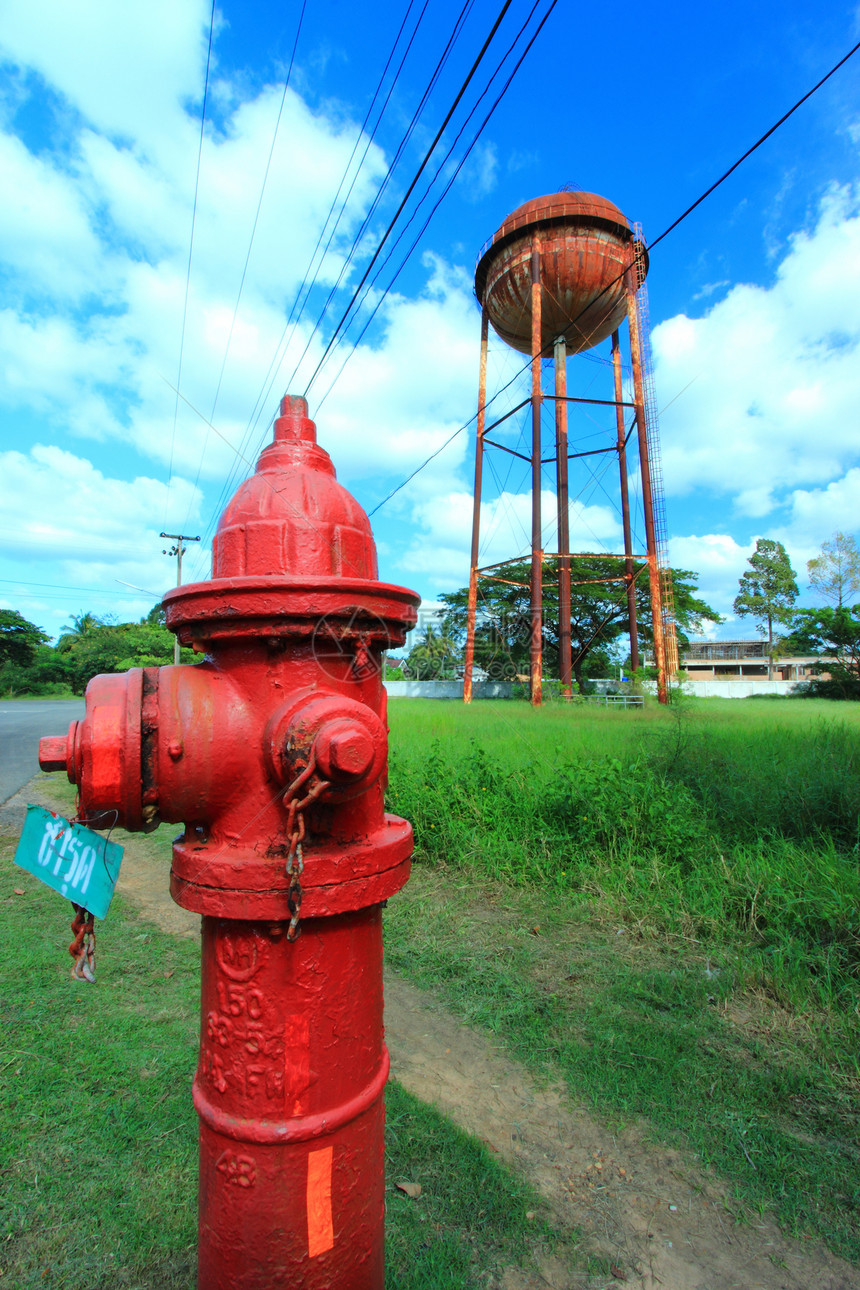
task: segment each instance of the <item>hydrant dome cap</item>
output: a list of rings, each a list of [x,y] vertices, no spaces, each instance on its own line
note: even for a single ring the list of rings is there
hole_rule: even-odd
[[[378,578],[376,550],[368,517],[353,496],[337,482],[330,456],[317,445],[315,424],[307,415],[307,402],[302,396],[284,396],[274,430],[274,441],[263,450],[254,475],[242,484],[221,517],[213,545],[213,577],[219,579],[253,575],[316,576],[374,580]]]

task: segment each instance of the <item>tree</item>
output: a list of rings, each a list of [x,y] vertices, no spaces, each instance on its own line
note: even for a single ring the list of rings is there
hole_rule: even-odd
[[[860,589],[860,555],[854,537],[837,530],[829,542],[824,543],[818,556],[808,562],[807,567],[810,589],[817,591],[819,595],[839,609],[850,602]]]
[[[428,624],[423,633],[414,643],[406,660],[406,667],[409,676],[420,680],[433,679],[452,679],[456,677],[457,667],[461,660],[461,650],[459,644],[445,629],[437,630],[432,624]]]
[[[60,695],[68,693],[70,686],[67,658],[50,645],[38,644],[30,661],[25,664],[20,664],[10,661],[0,664],[0,693],[6,694],[47,695]]]
[[[122,672],[132,667],[160,666],[174,661],[174,637],[168,629],[157,621],[157,614],[152,613],[138,623],[119,623],[103,621],[88,613],[73,618],[73,627],[61,636],[57,644],[57,652],[63,657],[71,686],[76,693],[82,693],[91,678],[100,673]],[[194,662],[196,657],[191,650],[183,650],[181,654],[183,661]]]
[[[34,658],[37,646],[45,643],[50,639],[43,631],[23,617],[17,610],[0,609],[0,664],[11,663],[21,666],[29,664]]]
[[[571,583],[571,603],[572,670],[581,691],[591,670],[605,674],[611,663],[611,645],[628,630],[626,587],[617,580],[624,569],[618,560],[597,556],[571,558]],[[505,583],[480,579],[474,662],[496,679],[529,673],[530,630],[530,561],[504,567]],[[720,615],[695,596],[697,575],[689,570],[672,570],[676,618],[681,643],[686,643],[686,631],[700,632],[703,621],[721,622]],[[558,560],[549,560],[544,563],[543,626],[544,669],[546,674],[558,677]],[[447,608],[442,627],[462,641],[466,632],[468,592],[466,588],[440,597]],[[645,643],[653,640],[650,599],[645,566],[634,564],[639,633]]]
[[[88,611],[72,616],[70,623],[66,624],[58,640],[58,648],[62,648],[62,643],[82,637],[95,629],[108,625],[116,619],[110,618],[101,618]]]
[[[820,681],[813,684],[813,691],[824,696],[860,699],[860,603],[851,607],[844,605],[813,610],[800,610],[797,616],[797,629],[814,646],[814,652],[822,652],[828,657],[817,665],[815,670],[830,672],[832,682]]]
[[[758,630],[768,639],[768,677],[772,680],[773,670],[774,645],[773,624],[788,624],[792,620],[794,603],[798,594],[796,576],[784,546],[780,542],[768,539],[758,539],[755,551],[748,561],[750,567],[739,579],[739,593],[734,602],[734,611],[740,617],[751,616],[760,620]]]

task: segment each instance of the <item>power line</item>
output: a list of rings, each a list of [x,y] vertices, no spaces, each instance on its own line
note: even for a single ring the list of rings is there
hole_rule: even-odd
[[[442,193],[435,203],[423,225],[390,281],[378,300],[374,309],[364,325],[356,343],[362,339],[387,294],[391,288],[421,239],[438,207],[450,189],[479,139],[482,133],[499,104],[509,88],[515,76],[556,5],[557,0],[551,0],[549,7],[529,40],[507,80],[483,120],[448,181]],[[438,177],[469,122],[480,104],[486,96],[499,73],[528,25],[537,7],[538,0],[535,1],[529,13],[513,40],[498,63],[487,84],[475,103],[457,134],[445,158],[440,164],[427,190],[398,236],[380,268],[374,276],[373,281],[376,281],[382,269],[390,260],[394,250],[415,218],[420,207],[428,196],[433,184]],[[453,106],[449,112],[433,143],[427,153],[413,181],[409,191],[413,191],[421,172],[426,165],[447,123],[450,119],[468,84],[490,43],[510,4],[510,0],[507,4],[503,7],[492,30],[486,40],[483,47],[470,72]],[[421,108],[449,52],[457,33],[458,28],[472,4],[463,6],[453,32],[439,61],[418,108],[398,150],[397,156],[389,169],[386,179],[383,184],[388,180],[404,145],[410,134]],[[344,317],[348,314],[373,264],[372,259],[363,278],[356,289],[352,300],[344,313]],[[332,383],[320,402],[320,406],[341,374],[350,356],[348,354]],[[324,315],[335,290],[340,280],[340,277],[332,290],[314,329],[315,330]],[[332,347],[330,342],[328,349],[323,355],[317,367],[318,373]],[[402,211],[410,193],[407,194],[398,211]],[[389,235],[392,227],[397,218],[396,214],[385,236]],[[381,242],[373,259],[376,259],[382,248]],[[302,359],[310,343],[310,336],[302,355]],[[365,299],[372,283],[365,290],[363,298]],[[372,212],[373,207],[368,215],[362,228],[366,227],[367,219]],[[442,451],[446,445],[442,445],[438,452]],[[243,437],[243,448],[247,439]],[[336,331],[331,340],[338,336]],[[350,258],[356,249],[354,245]],[[342,339],[342,334],[338,339]]]
[[[303,350],[295,364],[286,386],[290,388],[317,332],[326,316],[338,289],[355,257],[384,194],[434,88],[449,58],[451,51],[474,4],[474,0],[465,0],[440,56],[409,123],[400,141],[388,169],[354,240],[353,244],[317,318],[306,339]],[[413,35],[414,38],[427,6],[426,2]],[[361,289],[361,282],[357,290]]]
[[[210,19],[207,59],[201,118],[189,247],[186,274],[178,367],[176,383],[177,396],[174,402],[174,410],[169,467],[164,513],[166,519],[172,476],[182,370],[189,293],[200,176],[203,146],[214,28],[214,21],[216,0],[212,0]]]
[[[827,74],[800,99],[712,185],[653,241],[649,245],[649,251],[667,236],[720,185],[805,102],[860,49],[859,41]]]
[[[295,365],[287,386],[291,384],[308,351],[313,338],[319,329],[340,286],[357,253],[409,141],[412,136],[431,93],[446,63],[474,0],[465,0],[457,19],[409,123],[398,145],[393,158],[371,203],[361,223],[348,253],[308,336],[304,348]],[[426,0],[398,69],[365,152],[365,156],[393,92],[427,9],[429,0]],[[312,288],[316,282],[312,282],[305,300],[306,306]],[[304,308],[304,304],[290,338],[294,334]]]
[[[408,188],[360,280],[347,306],[336,325],[326,348],[307,384],[304,392],[306,396],[348,315],[407,202],[427,165],[444,131],[466,91],[513,0],[505,1],[482,47],[434,139],[424,156]]]
[[[304,18],[307,0],[303,1],[289,63],[262,182],[245,259],[214,396],[209,416],[210,421],[214,418],[229,354],[254,242],[273,156],[294,64],[296,52]],[[207,428],[204,438],[194,484],[195,490],[199,482],[200,475],[208,444],[209,432]],[[186,516],[186,525],[190,517],[193,500],[192,496]]]
[[[427,229],[433,217],[455,181],[493,114],[505,95],[524,60],[558,1],[551,0],[549,8],[520,56],[508,79],[489,110],[432,208],[396,271],[383,291],[336,375],[316,407],[317,413],[339,379],[348,361],[363,338],[381,306]],[[380,268],[365,291],[362,303],[413,221],[451,155],[466,126],[512,52],[534,13],[539,0],[535,0],[530,13],[506,51],[455,138],[446,156],[440,164],[427,189],[403,227]],[[334,352],[345,336],[344,331],[331,351]],[[326,360],[324,355],[321,364]]]
[[[276,380],[282,353],[286,353],[316,278],[315,273],[289,339],[284,343],[300,297],[313,266],[313,261],[371,114],[415,0],[411,1],[379,80],[370,107],[356,137],[356,141],[312,255],[253,407],[236,457],[240,462],[262,415],[266,401]],[[398,147],[395,156],[360,227],[349,253],[320,316],[314,326],[315,332],[354,255],[394,169],[417,123],[420,113],[448,55],[454,38],[464,17],[474,0],[466,0],[459,18]],[[318,274],[358,177],[413,44],[429,3],[425,0],[387,94],[328,239],[324,253],[316,270]],[[226,477],[207,530],[207,535],[214,526],[221,506],[238,471],[236,462]]]
[[[408,7],[382,72],[373,97],[358,132],[351,154],[310,258],[277,348],[279,350],[289,327],[293,324],[291,335],[284,348],[286,352],[303,314],[320,271],[368,153],[427,9],[429,0],[425,1],[373,128],[367,139],[362,157],[356,169],[337,216],[332,225],[315,274],[309,285],[308,280],[325,233],[331,220],[354,158],[366,129],[397,47],[416,0],[411,0]],[[351,257],[358,242],[354,242],[350,252]],[[362,232],[367,222],[366,218],[361,227]],[[306,284],[308,289],[302,300]],[[386,183],[390,173],[390,167],[386,177]],[[377,196],[383,191],[382,186]]]
[[[655,239],[648,246],[649,252],[666,237],[726,179],[841,67],[860,49],[859,41],[840,61],[787,112],[714,183]],[[476,413],[463,425],[435,452],[382,500],[368,515],[373,515],[404,487],[461,433],[467,429],[476,418]],[[521,367],[511,380],[488,401],[487,407],[530,367],[529,361]],[[624,276],[623,271],[603,288],[597,299]],[[574,321],[584,313],[584,308]],[[588,308],[595,302],[591,301]]]
[[[229,331],[228,339],[210,414],[210,420],[214,418],[239,306],[244,286],[273,156],[291,77],[305,13],[307,0],[303,0],[295,37],[268,156],[240,283]]]
[[[23,580],[0,579],[0,584],[28,588],[35,588],[57,590],[65,592],[73,592],[97,595],[107,595],[114,596],[118,594],[127,596],[135,594],[129,591],[121,591],[83,587],[77,587],[66,584],[48,584]],[[136,594],[134,598],[140,598]]]

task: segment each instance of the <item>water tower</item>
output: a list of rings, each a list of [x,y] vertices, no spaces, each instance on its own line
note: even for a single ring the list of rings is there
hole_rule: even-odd
[[[639,665],[635,580],[647,568],[660,702],[667,701],[667,674],[678,668],[663,515],[661,477],[650,376],[650,351],[644,283],[648,267],[647,249],[619,209],[606,199],[587,192],[561,192],[533,199],[516,209],[503,223],[479,256],[474,285],[482,310],[482,327],[468,623],[463,698],[471,701],[478,586],[481,579],[505,581],[505,567],[521,561],[521,557],[478,568],[483,457],[487,447],[505,447],[486,438],[498,423],[486,424],[488,324],[508,346],[531,357],[531,462],[530,691],[533,705],[541,702],[543,561],[558,558],[560,675],[564,694],[571,694],[571,589],[568,480],[568,408],[570,404],[614,405],[617,437],[612,448],[618,455],[624,551],[617,554],[620,597],[626,596],[633,668]],[[613,398],[577,398],[567,395],[567,356],[584,352],[612,337]],[[555,449],[558,552],[542,551],[541,482],[541,408],[546,399],[555,403]],[[629,503],[627,446],[636,430],[646,551],[634,554]],[[627,318],[634,399],[624,401],[619,330]],[[543,393],[541,361],[550,357],[554,365],[554,392]]]

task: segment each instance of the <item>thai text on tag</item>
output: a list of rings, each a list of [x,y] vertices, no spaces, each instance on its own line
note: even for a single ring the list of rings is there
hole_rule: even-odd
[[[111,901],[119,872],[123,848],[83,825],[71,822],[45,808],[31,804],[27,806],[27,816],[15,855],[15,863],[74,903],[89,911],[101,920],[105,917]]]

